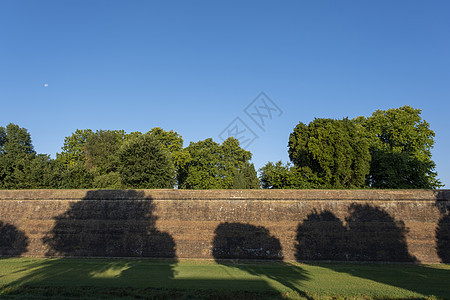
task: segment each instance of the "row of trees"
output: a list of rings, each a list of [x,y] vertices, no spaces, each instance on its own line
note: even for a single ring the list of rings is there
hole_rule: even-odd
[[[259,179],[251,160],[252,154],[239,146],[239,141],[231,137],[219,145],[210,138],[183,147],[183,139],[177,132],[154,128],[146,133],[137,132],[127,133],[122,130],[78,130],[65,139],[62,150],[54,160],[43,154],[37,154],[33,147],[30,135],[25,129],[13,124],[0,128],[0,189],[52,188],[107,188],[112,189],[139,188],[225,189],[278,188],[436,188],[441,186],[435,171],[435,165],[431,158],[431,151],[434,141],[434,133],[427,122],[421,119],[420,110],[406,106],[385,111],[378,110],[369,117],[360,117],[350,120],[316,119],[307,125],[300,122],[289,137],[288,150],[291,163],[270,162],[260,169]]]
[[[263,188],[375,188],[398,189],[437,188],[442,186],[435,171],[435,164],[431,158],[431,149],[434,144],[434,133],[427,122],[421,119],[421,110],[407,106],[396,109],[378,110],[369,117],[360,117],[351,120],[347,118],[341,120],[327,119],[316,119],[307,125],[300,122],[289,136],[288,151],[291,163],[285,164],[279,162],[266,164],[261,170],[261,180]]]
[[[249,162],[252,156],[250,152],[240,148],[238,140],[229,138],[220,145],[211,139],[192,143],[183,149],[183,139],[178,133],[155,128],[146,133],[134,132],[128,134],[121,130],[78,130],[65,139],[62,152],[57,154],[56,159],[52,159],[47,155],[37,154],[33,147],[30,134],[25,129],[10,123],[6,128],[0,126],[0,189],[60,188],[96,188],[100,189],[151,188],[171,188],[176,187],[188,189],[224,189],[239,188],[244,189],[261,187],[254,166]]]

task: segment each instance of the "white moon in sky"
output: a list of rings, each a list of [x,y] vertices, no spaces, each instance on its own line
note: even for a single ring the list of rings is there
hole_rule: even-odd
[[[48,87],[48,84],[46,83],[45,82],[44,87]]]

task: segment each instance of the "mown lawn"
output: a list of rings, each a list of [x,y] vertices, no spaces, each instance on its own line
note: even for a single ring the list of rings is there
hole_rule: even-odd
[[[233,262],[228,261],[184,260],[124,259],[72,259],[0,258],[0,298],[11,299],[84,299],[113,298],[198,299],[278,299],[282,298],[295,299],[415,299],[419,298],[450,299],[450,265],[375,264],[345,263],[323,263],[307,264],[280,262],[251,262],[247,261]]]

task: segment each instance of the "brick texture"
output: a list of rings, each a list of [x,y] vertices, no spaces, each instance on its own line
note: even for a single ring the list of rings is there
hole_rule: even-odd
[[[428,263],[450,262],[450,190],[444,190],[266,190],[135,190],[114,191],[109,190],[0,190],[0,255],[24,256],[109,257],[164,257],[222,259],[232,258],[255,259],[367,261],[417,262]]]

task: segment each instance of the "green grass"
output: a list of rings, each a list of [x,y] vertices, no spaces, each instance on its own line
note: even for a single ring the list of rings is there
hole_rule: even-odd
[[[298,299],[413,299],[421,298],[450,299],[450,265],[371,264],[329,263],[307,264],[280,262],[252,262],[246,261],[234,262],[226,261],[220,262],[200,260],[108,259],[73,259],[2,258],[0,262],[0,298],[11,299],[79,299],[118,298],[133,299],[137,298],[174,299],[277,299],[283,298]]]

